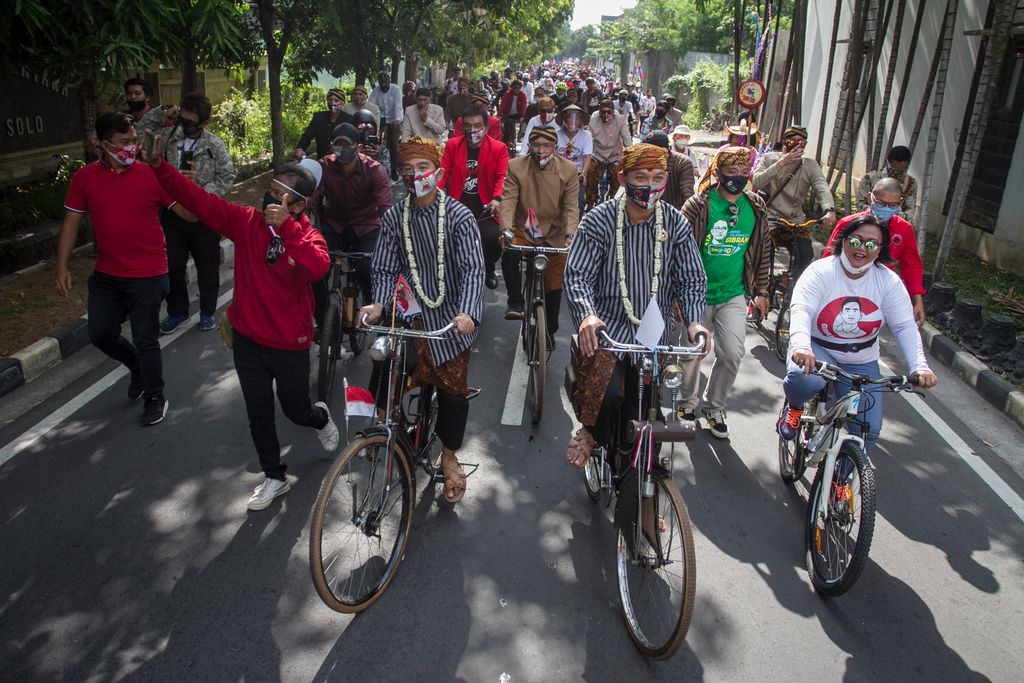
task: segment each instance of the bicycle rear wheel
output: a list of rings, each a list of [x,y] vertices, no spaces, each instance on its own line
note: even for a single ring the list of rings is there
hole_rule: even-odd
[[[790,314],[789,300],[787,299],[782,303],[777,316],[774,335],[775,347],[775,353],[779,360],[786,364],[789,340]]]
[[[527,391],[531,406],[531,417],[533,424],[538,424],[542,418],[546,376],[547,360],[547,331],[545,306],[543,302],[538,302],[533,305],[531,316],[534,323],[527,324],[529,373],[528,386]]]
[[[616,562],[621,612],[631,639],[642,654],[653,659],[665,659],[672,656],[682,644],[688,629],[694,606],[696,570],[694,545],[688,512],[680,495],[670,480],[654,472],[652,478],[655,485],[653,497],[641,499],[638,513],[636,495],[620,495],[617,506],[628,505],[631,509],[627,511],[616,510],[616,519],[633,519],[631,524],[616,524],[617,536]],[[636,477],[629,477],[622,486],[636,486]],[[640,533],[635,532],[639,523]]]
[[[414,492],[414,481],[407,456],[397,442],[389,449],[386,435],[376,435],[355,440],[335,461],[323,482],[313,511],[310,535],[310,567],[315,590],[327,606],[339,612],[352,613],[366,609],[381,596],[392,580],[405,553],[412,516]]]
[[[317,396],[319,401],[328,402],[333,387],[338,359],[341,353],[341,342],[342,338],[340,310],[334,298],[332,297],[326,310],[321,328],[321,340],[318,355],[319,364],[318,369]]]
[[[809,576],[815,591],[822,595],[832,597],[845,593],[854,585],[867,561],[873,534],[875,510],[875,484],[872,471],[862,447],[850,442],[845,442],[838,453],[831,482],[822,484],[824,465],[820,466],[811,487],[806,530],[806,559]],[[824,484],[829,486],[826,503],[829,518],[825,518],[826,510],[819,507],[819,491]]]

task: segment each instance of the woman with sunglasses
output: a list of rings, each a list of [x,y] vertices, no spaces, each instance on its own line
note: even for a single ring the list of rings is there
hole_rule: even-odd
[[[817,360],[837,365],[850,373],[879,377],[879,335],[883,324],[888,324],[897,340],[912,376],[916,375],[922,388],[934,386],[938,379],[929,368],[907,290],[897,274],[882,265],[890,260],[890,234],[878,219],[869,213],[853,217],[833,242],[832,255],[811,264],[797,282],[792,297],[788,372],[783,384],[789,406],[777,423],[777,430],[784,439],[791,440],[798,434],[804,403],[825,386],[826,380],[813,372]],[[861,401],[858,417],[870,426],[864,440],[866,452],[871,453],[880,432],[882,421],[882,393],[879,386],[868,388],[873,400]],[[839,394],[849,391],[848,382],[837,381]]]

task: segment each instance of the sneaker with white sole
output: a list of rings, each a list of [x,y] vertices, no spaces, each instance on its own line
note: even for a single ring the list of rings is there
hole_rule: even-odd
[[[153,426],[163,421],[166,415],[169,403],[163,396],[145,397],[143,413],[140,419],[141,426]]]
[[[289,490],[291,485],[287,478],[284,480],[266,478],[254,491],[247,504],[248,510],[253,511],[263,510],[268,507],[275,498],[284,494]]]
[[[324,427],[318,430],[318,437],[325,450],[332,453],[338,447],[339,439],[339,431],[335,423],[332,418],[326,403],[322,402],[317,402],[313,407],[318,407],[323,409],[327,415],[327,422]]]
[[[729,431],[725,419],[725,411],[721,409],[702,409],[702,412],[708,424],[708,428],[713,436],[723,439],[729,437]]]

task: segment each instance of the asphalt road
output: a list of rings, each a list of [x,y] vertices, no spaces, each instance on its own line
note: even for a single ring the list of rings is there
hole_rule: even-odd
[[[11,681],[270,681],[383,680],[466,681],[777,680],[794,681],[1019,680],[1024,667],[1024,523],[935,431],[945,422],[1018,495],[1024,492],[1024,434],[940,368],[943,384],[926,402],[940,421],[929,424],[904,397],[886,396],[886,422],[876,455],[879,512],[870,560],[855,589],[841,598],[825,601],[812,592],[803,564],[803,520],[807,483],[787,489],[777,475],[773,423],[781,398],[781,366],[754,331],[728,411],[732,440],[720,441],[701,431],[693,445],[675,450],[676,481],[693,519],[698,567],[696,608],[685,646],[668,662],[647,662],[635,651],[618,617],[610,514],[587,499],[580,473],[565,462],[564,450],[572,425],[560,392],[568,316],[551,364],[545,414],[541,427],[503,425],[518,325],[503,321],[504,296],[488,291],[481,338],[473,353],[469,382],[485,390],[472,404],[464,460],[480,464],[462,504],[449,507],[421,476],[410,546],[395,583],[375,606],[357,617],[336,614],[319,602],[309,577],[307,550],[310,510],[330,461],[312,432],[279,420],[290,473],[299,479],[293,490],[262,513],[246,513],[245,500],[261,480],[231,359],[215,334],[188,330],[164,349],[170,411],[164,423],[148,430],[136,424],[141,405],[127,403],[123,376],[0,466],[0,678]],[[117,368],[90,348],[42,380],[4,399],[0,446],[14,441]],[[369,361],[361,356],[346,370],[350,383],[366,385]]]

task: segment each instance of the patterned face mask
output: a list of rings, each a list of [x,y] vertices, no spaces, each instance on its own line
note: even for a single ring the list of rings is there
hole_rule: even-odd
[[[646,210],[650,210],[656,207],[658,201],[664,193],[666,186],[665,184],[658,187],[653,187],[649,185],[643,186],[639,186],[627,183],[626,186],[626,195],[629,200],[640,209]]]

